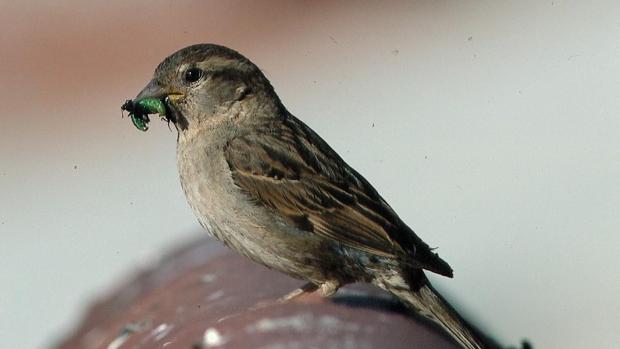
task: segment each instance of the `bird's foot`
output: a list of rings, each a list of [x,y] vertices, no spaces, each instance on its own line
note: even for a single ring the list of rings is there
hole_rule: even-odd
[[[320,285],[318,290],[319,294],[323,297],[329,297],[336,293],[338,289],[342,286],[340,282],[333,280],[328,280]]]
[[[302,286],[287,294],[275,300],[263,301],[258,302],[258,303],[249,309],[256,310],[271,306],[279,305],[285,303],[298,299],[302,296],[314,293],[320,287],[312,283],[307,283]]]
[[[314,293],[320,287],[315,284],[309,282],[287,294],[279,298],[278,301],[281,303],[285,303],[293,300],[305,295]]]
[[[275,301],[263,301],[250,308],[252,310],[256,310],[275,305],[292,302],[311,303],[320,303],[324,301],[324,298],[331,296],[338,290],[341,285],[338,281],[327,281],[319,285],[309,282],[287,294],[279,298]]]
[[[329,280],[319,285],[312,283],[308,283],[284,296],[279,299],[279,302],[284,303],[291,301],[298,301],[306,303],[317,303],[322,302],[324,298],[331,296],[338,290],[341,285],[338,281]]]

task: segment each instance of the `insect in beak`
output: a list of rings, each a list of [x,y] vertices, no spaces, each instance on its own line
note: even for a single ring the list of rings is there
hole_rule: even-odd
[[[141,98],[143,99],[131,100],[126,100],[124,104],[121,106],[121,110],[127,111],[129,114],[135,127],[142,131],[148,131],[148,124],[150,121],[149,114],[158,114],[162,119],[166,119],[166,107],[163,101],[157,98]]]

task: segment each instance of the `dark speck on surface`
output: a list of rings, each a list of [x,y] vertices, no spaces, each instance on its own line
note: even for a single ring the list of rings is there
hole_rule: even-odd
[[[474,40],[473,39],[473,36],[469,36],[467,40],[470,41]]]

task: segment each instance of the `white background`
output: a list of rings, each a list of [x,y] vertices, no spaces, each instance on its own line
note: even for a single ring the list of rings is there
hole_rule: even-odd
[[[319,132],[348,162],[366,177],[409,224],[454,267],[455,279],[433,278],[434,283],[472,320],[507,346],[528,338],[536,348],[617,348],[620,341],[619,254],[620,158],[620,3],[616,1],[475,1],[359,2],[177,2],[84,4],[66,1],[52,5],[5,2],[0,5],[0,316],[1,348],[44,348],[75,324],[85,305],[120,280],[201,231],[186,204],[178,184],[174,151],[176,134],[155,121],[144,135],[119,116],[121,102],[134,96],[149,79],[155,66],[168,54],[191,43],[214,42],[236,48],[262,67],[289,109]]]

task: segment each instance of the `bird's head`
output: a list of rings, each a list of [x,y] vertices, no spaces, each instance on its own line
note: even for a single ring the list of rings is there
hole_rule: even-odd
[[[236,51],[222,46],[210,44],[198,44],[181,49],[163,60],[156,69],[153,78],[135,99],[134,103],[148,99],[160,99],[166,107],[166,118],[174,123],[179,132],[205,127],[209,127],[236,116],[235,109],[239,115],[238,104],[243,101],[255,100],[261,103],[272,103],[274,108],[280,108],[281,104],[271,85],[257,66]]]

